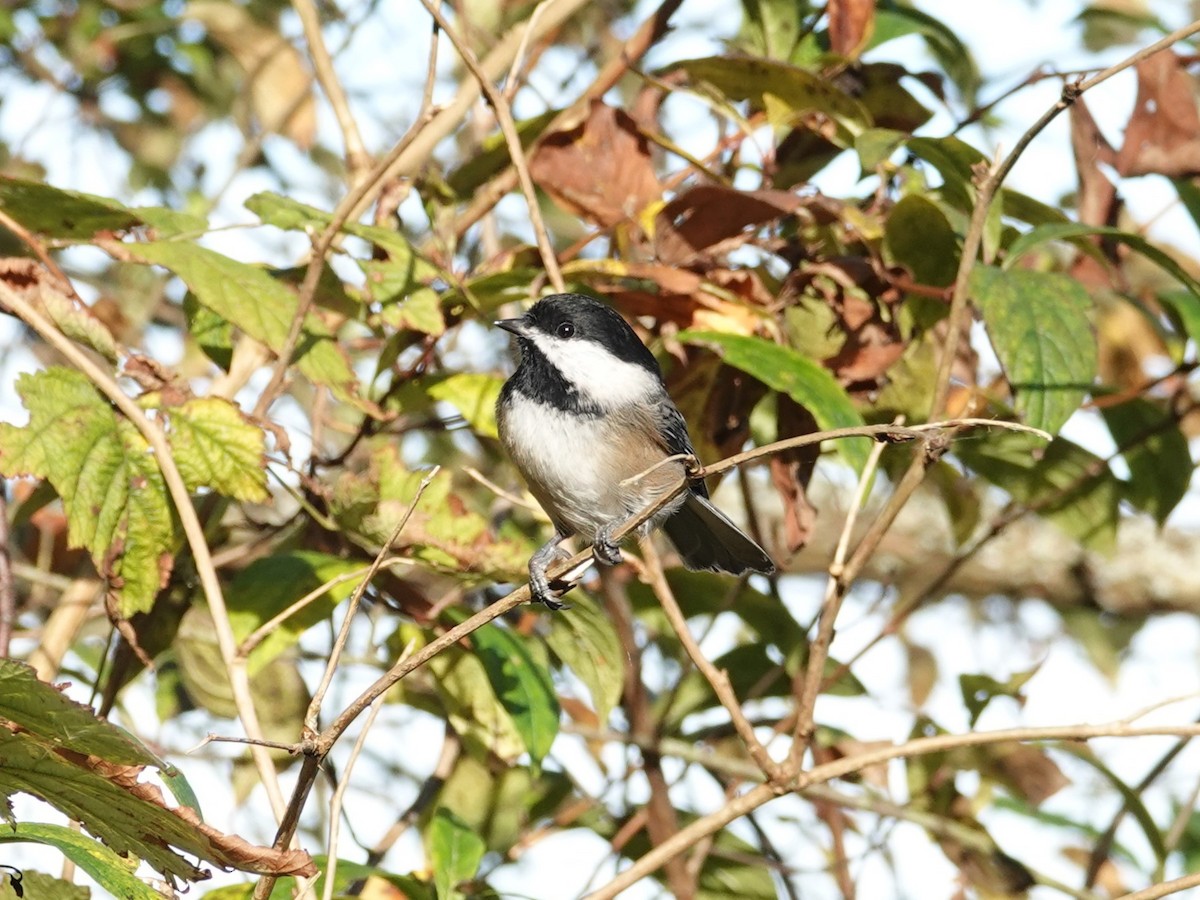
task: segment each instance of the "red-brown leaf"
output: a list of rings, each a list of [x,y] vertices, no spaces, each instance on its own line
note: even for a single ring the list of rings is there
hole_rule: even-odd
[[[656,219],[655,248],[659,260],[670,265],[683,265],[695,261],[711,248],[724,241],[741,236],[749,226],[760,226],[794,212],[801,205],[801,198],[789,192],[772,190],[744,191],[717,185],[706,185],[694,188],[679,196],[663,207]]]
[[[1200,119],[1195,100],[1195,87],[1178,56],[1165,49],[1137,64],[1138,90],[1134,111],[1125,132],[1125,141],[1116,159],[1116,168],[1123,175],[1160,174],[1177,178],[1200,174]]]
[[[839,55],[850,58],[856,57],[866,43],[874,25],[875,11],[875,0],[828,0],[826,7],[829,25],[829,38],[832,51]]]
[[[661,187],[652,165],[649,143],[628,113],[593,100],[586,119],[578,126],[546,136],[528,163],[531,176],[558,204],[574,214],[587,218],[604,227],[610,227],[635,216],[648,204],[660,197]]]

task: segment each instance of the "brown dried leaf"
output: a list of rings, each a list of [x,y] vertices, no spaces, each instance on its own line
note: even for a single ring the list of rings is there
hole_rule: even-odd
[[[1071,139],[1079,180],[1078,209],[1079,222],[1092,225],[1114,225],[1119,205],[1115,187],[1101,169],[1100,164],[1113,165],[1117,154],[1102,133],[1081,96],[1070,109]]]
[[[685,265],[711,253],[715,245],[732,238],[743,238],[745,229],[751,226],[760,226],[794,212],[802,203],[801,198],[789,192],[772,190],[744,191],[717,185],[704,185],[692,189],[676,197],[657,214],[655,226],[655,251],[659,260],[670,265]]]
[[[815,526],[817,510],[808,499],[806,490],[820,453],[819,445],[784,450],[770,458],[770,469],[772,481],[784,504],[784,543],[790,553],[798,552],[808,541]],[[817,424],[811,413],[785,394],[780,393],[777,398],[777,439],[781,440],[818,431]]]
[[[1155,174],[1178,178],[1200,174],[1200,118],[1195,99],[1195,85],[1187,73],[1180,57],[1168,50],[1163,50],[1137,64],[1138,90],[1134,111],[1126,129],[1124,143],[1116,159],[1116,168],[1123,176]]]
[[[651,161],[649,141],[641,134],[635,121],[626,113],[597,100],[592,102],[586,119],[576,127],[546,135],[528,162],[531,176],[558,204],[574,214],[588,218],[606,228],[635,217],[641,210],[660,196],[661,187]]]
[[[993,746],[991,753],[1000,777],[1031,804],[1037,806],[1071,783],[1049,756],[1043,751],[1033,746],[1017,743],[1004,743]]]
[[[875,8],[874,0],[829,0],[826,7],[829,25],[828,30],[831,48],[834,53],[849,58],[855,58],[866,43],[874,28]]]

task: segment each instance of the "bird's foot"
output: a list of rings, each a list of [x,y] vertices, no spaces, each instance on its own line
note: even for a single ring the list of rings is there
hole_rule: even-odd
[[[570,589],[573,585],[555,582],[563,586],[557,589],[554,588],[547,574],[547,569],[556,561],[569,558],[570,553],[558,545],[565,537],[557,534],[551,541],[539,548],[530,559],[529,568],[530,587],[532,599],[543,604],[550,610],[559,610],[569,608],[568,604],[560,602],[557,598]]]
[[[614,528],[605,527],[598,532],[593,542],[593,554],[598,563],[608,566],[614,566],[619,564],[624,560],[620,548],[613,535]]]

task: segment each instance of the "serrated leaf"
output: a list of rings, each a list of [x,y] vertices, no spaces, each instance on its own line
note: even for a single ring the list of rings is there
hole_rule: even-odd
[[[471,639],[478,657],[482,663],[495,694],[511,718],[536,768],[549,751],[558,732],[560,708],[549,672],[532,657],[519,636],[494,622],[472,633]]]
[[[174,547],[178,544],[176,524],[163,479],[145,440],[132,424],[120,417],[83,374],[63,368],[53,368],[18,379],[17,390],[30,414],[29,424],[22,428],[0,423],[0,471],[7,475],[29,474],[48,479],[62,499],[68,522],[68,539],[72,546],[87,548],[100,571],[110,578],[120,597],[120,611],[125,616],[149,609],[172,568]]]
[[[619,639],[609,617],[589,598],[580,597],[567,608],[560,611],[552,617],[546,641],[551,650],[575,673],[588,689],[594,709],[600,722],[606,723],[610,713],[620,699],[624,682],[624,659]]]
[[[136,876],[133,861],[122,858],[99,841],[68,827],[51,824],[20,822],[11,827],[0,828],[0,844],[29,842],[55,847],[112,896],[130,900],[161,900],[161,895]],[[49,899],[53,896],[38,889],[38,882],[31,877],[40,873],[29,872],[25,878],[26,896],[31,900]],[[87,890],[79,886],[72,886],[79,890]]]
[[[1088,314],[1093,302],[1083,287],[1066,275],[1021,269],[1005,270],[989,266],[977,266],[971,273],[970,291],[980,310],[993,345],[1015,395],[1017,409],[1028,424],[1054,434],[1078,408],[1096,376],[1097,352],[1095,335]]]
[[[226,595],[230,624],[238,641],[242,641],[256,629],[314,590],[363,568],[360,562],[313,551],[293,551],[256,560],[239,573],[230,586]],[[351,595],[356,585],[356,579],[346,579],[331,586],[328,591],[282,622],[250,653],[248,669],[252,675],[298,642],[303,632],[329,617],[337,606]]]
[[[491,438],[498,438],[495,414],[496,403],[505,380],[495,376],[479,373],[457,373],[430,383],[426,391],[433,399],[449,403],[461,414],[476,434]]]
[[[1135,398],[1120,404],[1104,406],[1101,411],[1108,427],[1130,470],[1130,479],[1126,482],[1125,496],[1134,506],[1150,514],[1160,526],[1187,493],[1193,469],[1188,443],[1181,431],[1177,419],[1159,404],[1142,398]]]
[[[226,496],[249,502],[261,502],[268,499],[265,463],[265,435],[263,430],[251,424],[234,404],[220,397],[190,399],[179,406],[167,408],[168,436],[176,463],[189,489],[208,487]]]
[[[20,791],[44,800],[97,836],[115,853],[136,855],[167,878],[194,881],[206,877],[204,871],[180,854],[185,853],[220,865],[263,873],[316,874],[306,853],[256,847],[235,836],[225,835],[201,824],[189,808],[168,809],[158,788],[139,780],[145,766],[120,760],[142,756],[127,750],[133,740],[118,729],[98,719],[87,708],[64,700],[55,688],[38,680],[30,667],[12,660],[0,660],[5,687],[23,695],[20,708],[9,707],[3,716],[12,725],[0,729],[0,801]],[[89,751],[116,749],[117,759]],[[75,737],[82,732],[87,732],[82,743]]]
[[[272,192],[262,192],[250,197],[244,205],[266,223],[287,230],[322,231],[332,222],[332,214]],[[415,251],[411,242],[399,232],[379,226],[349,221],[340,226],[342,231],[368,241],[386,250],[392,262],[406,264],[416,279],[438,275],[439,269]]]
[[[156,757],[123,729],[97,718],[91,708],[70,699],[59,691],[39,680],[32,669],[24,663],[10,659],[0,659],[0,718],[15,724],[49,746],[62,748],[107,759],[125,765],[156,765]]]
[[[135,213],[115,200],[85,193],[56,188],[42,182],[0,176],[0,209],[33,232],[54,238],[87,239],[102,231],[112,232],[129,230],[142,222]]]
[[[111,363],[116,363],[119,355],[117,344],[112,334],[102,321],[88,309],[44,281],[38,281],[37,298],[43,311],[67,337],[94,350]]]
[[[1038,513],[1093,549],[1107,551],[1115,545],[1121,487],[1102,458],[1061,437],[1047,445],[1032,434],[989,434],[984,440],[956,442],[954,453],[969,467],[992,483],[1008,492],[1019,503],[1035,507]]]
[[[456,888],[461,883],[474,877],[485,852],[485,842],[472,831],[454,814],[440,807],[435,813],[429,828],[429,847],[435,883],[439,900],[455,900],[465,895]]]
[[[705,345],[718,349],[726,363],[760,380],[770,388],[785,393],[811,413],[822,430],[861,426],[863,420],[844,390],[829,371],[819,364],[789,348],[759,338],[725,333],[684,330],[677,336],[681,342]],[[869,452],[866,441],[852,438],[837,441],[837,450],[855,470],[862,472]]]
[[[128,252],[137,259],[167,268],[184,281],[200,303],[277,352],[282,349],[298,307],[298,299],[292,291],[261,268],[236,261],[212,250],[187,242],[150,242],[125,245]],[[329,387],[343,399],[358,404],[357,379],[345,354],[317,318],[309,315],[297,346],[294,364],[312,381]]]

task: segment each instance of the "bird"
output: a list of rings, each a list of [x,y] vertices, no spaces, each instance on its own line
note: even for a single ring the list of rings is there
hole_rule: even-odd
[[[499,393],[496,416],[499,439],[555,528],[555,535],[531,556],[528,568],[532,598],[552,609],[560,609],[546,574],[550,564],[569,555],[560,543],[575,535],[590,542],[596,562],[612,566],[623,561],[616,532],[622,524],[686,479],[695,454],[685,420],[667,392],[658,362],[625,319],[611,306],[582,294],[566,293],[541,298],[520,317],[495,321],[496,326],[516,336],[520,362]],[[703,479],[688,478],[687,487],[638,530],[643,536],[660,525],[688,569],[741,574],[747,572],[770,574],[776,570],[770,556],[711,502]]]

